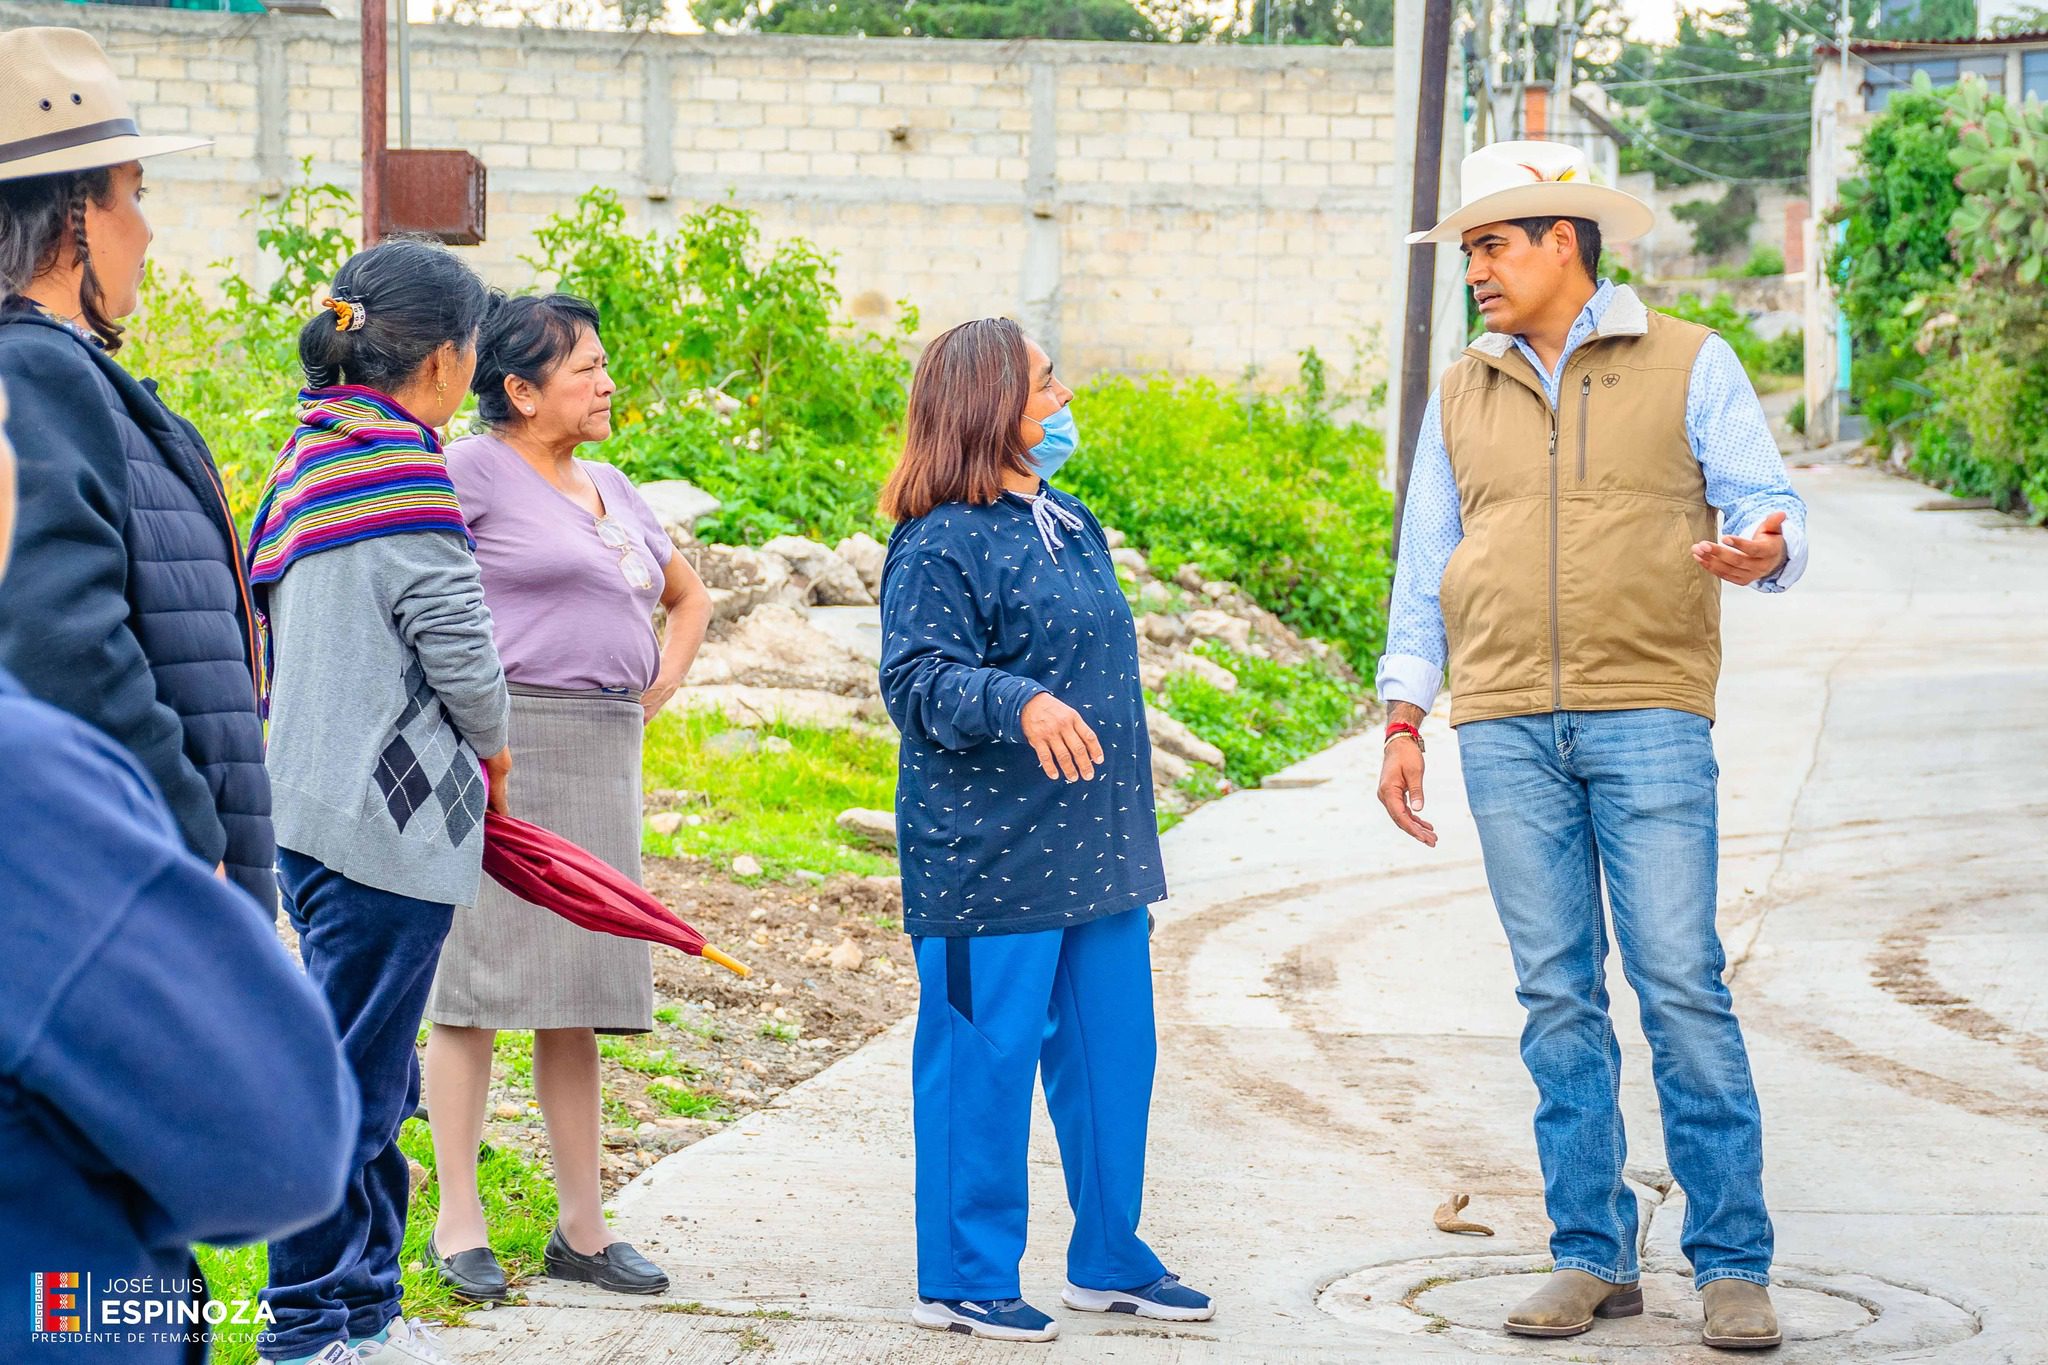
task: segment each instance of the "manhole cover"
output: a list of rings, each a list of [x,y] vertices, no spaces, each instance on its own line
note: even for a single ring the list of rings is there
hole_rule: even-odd
[[[1700,1342],[1701,1309],[1688,1271],[1654,1267],[1644,1272],[1645,1312],[1639,1317],[1601,1321],[1581,1337],[1548,1341],[1510,1336],[1500,1326],[1508,1310],[1541,1284],[1549,1262],[1539,1257],[1480,1256],[1424,1259],[1365,1269],[1331,1283],[1322,1293],[1319,1304],[1332,1315],[1383,1332],[1450,1337],[1469,1350],[1501,1356],[1563,1355],[1578,1360],[1681,1362],[1726,1359]],[[1787,1343],[1828,1340],[1830,1360],[1873,1360],[1963,1340],[1979,1331],[1974,1315],[1947,1299],[1862,1275],[1814,1272],[1780,1267],[1772,1292]]]

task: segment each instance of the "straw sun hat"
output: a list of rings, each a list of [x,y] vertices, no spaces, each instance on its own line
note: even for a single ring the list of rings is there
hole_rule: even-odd
[[[1583,149],[1561,142],[1507,141],[1480,148],[1463,159],[1460,176],[1461,206],[1431,229],[1407,235],[1407,243],[1458,243],[1464,233],[1484,224],[1536,217],[1573,217],[1594,220],[1607,242],[1625,242],[1644,236],[1654,225],[1653,211],[1640,200],[1620,190],[1594,183],[1592,164]]]
[[[105,53],[88,33],[70,28],[28,27],[0,33],[0,142],[0,180],[97,169],[152,156],[208,146],[209,140],[184,136],[143,136]]]

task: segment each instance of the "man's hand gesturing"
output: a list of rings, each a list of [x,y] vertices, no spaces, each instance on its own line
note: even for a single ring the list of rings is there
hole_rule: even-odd
[[[1787,516],[1782,512],[1773,512],[1766,516],[1752,537],[1723,536],[1720,542],[1704,541],[1691,546],[1692,554],[1701,567],[1718,577],[1737,586],[1748,586],[1775,572],[1787,561],[1788,551],[1782,528]]]
[[[1398,734],[1385,743],[1378,797],[1397,827],[1426,846],[1435,847],[1438,837],[1432,825],[1422,819],[1424,756],[1420,743],[1413,736]],[[1396,702],[1389,709],[1390,720],[1420,726],[1426,715],[1420,708],[1408,703]]]

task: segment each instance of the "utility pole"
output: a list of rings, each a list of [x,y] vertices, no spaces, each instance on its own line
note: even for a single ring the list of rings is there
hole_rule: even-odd
[[[365,246],[376,244],[381,235],[384,202],[383,185],[386,147],[387,7],[391,0],[364,0],[361,13],[362,97],[362,239]]]
[[[1410,217],[1411,231],[1424,231],[1435,224],[1439,208],[1453,0],[1424,0]],[[1395,556],[1398,552],[1405,501],[1422,416],[1427,400],[1437,255],[1436,243],[1409,246],[1401,374],[1396,501],[1392,543]]]
[[[1556,141],[1574,141],[1575,122],[1571,117],[1571,97],[1574,86],[1575,56],[1579,27],[1577,0],[1560,0],[1557,34],[1557,44],[1549,104],[1547,136]]]

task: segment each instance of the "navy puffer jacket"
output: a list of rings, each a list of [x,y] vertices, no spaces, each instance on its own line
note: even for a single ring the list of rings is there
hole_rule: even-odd
[[[212,458],[196,430],[79,333],[18,303],[0,311],[0,378],[9,408],[5,428],[18,460],[19,500],[13,555],[0,586],[0,663],[31,693],[95,726],[135,755],[167,798],[186,846],[209,866],[225,861],[230,877],[274,914],[276,891],[270,803],[254,680],[253,627],[235,533]]]

